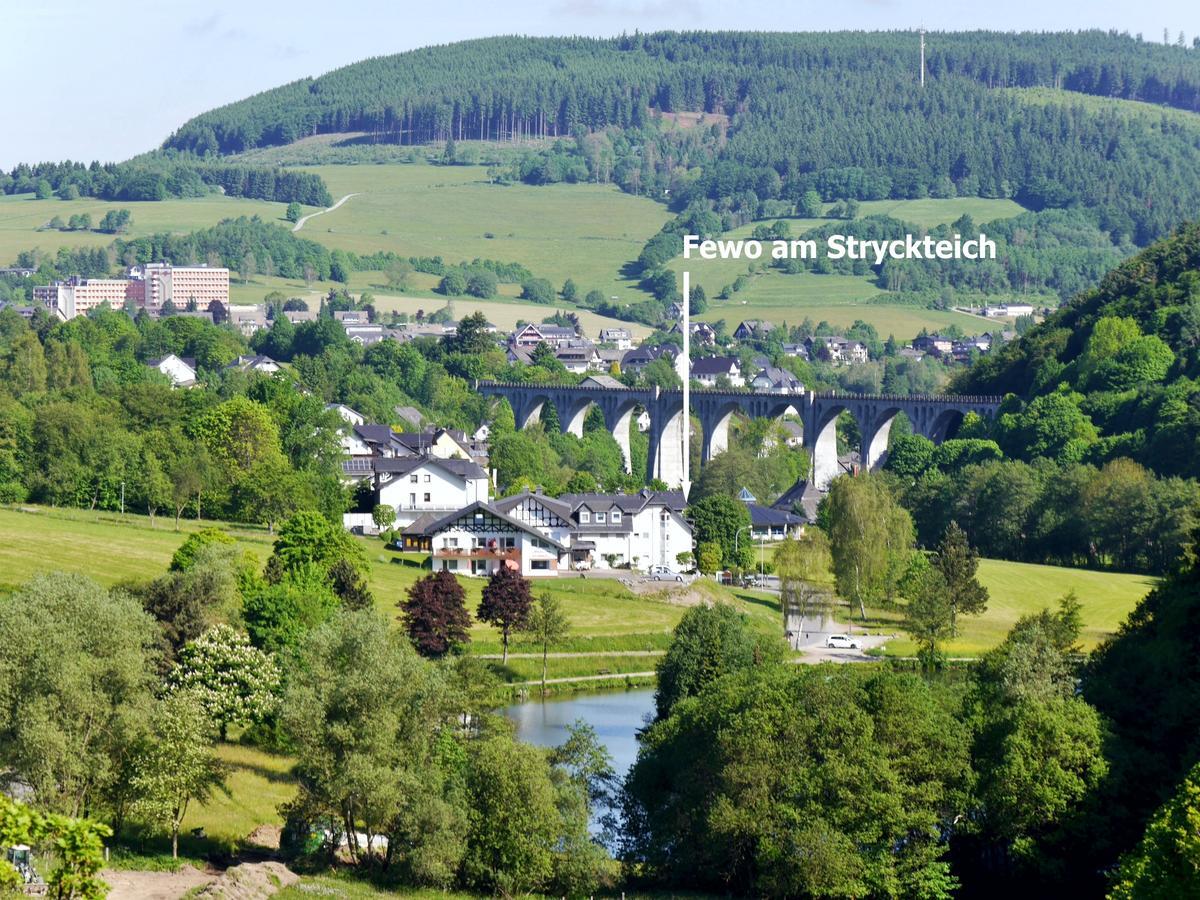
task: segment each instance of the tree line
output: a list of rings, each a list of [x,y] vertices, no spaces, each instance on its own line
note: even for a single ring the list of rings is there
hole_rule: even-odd
[[[319,175],[302,171],[198,161],[186,156],[152,154],[122,163],[77,162],[18,164],[9,173],[0,172],[0,191],[6,194],[34,193],[40,199],[56,198],[67,200],[89,197],[111,200],[148,201],[205,196],[217,191],[229,196],[284,202],[297,202],[317,206],[329,206],[333,199]]]

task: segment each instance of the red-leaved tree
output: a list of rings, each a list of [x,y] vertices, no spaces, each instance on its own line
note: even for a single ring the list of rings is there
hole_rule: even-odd
[[[406,600],[401,602],[402,618],[407,633],[418,652],[425,657],[436,658],[443,656],[455,646],[469,642],[470,617],[466,607],[464,590],[454,575],[448,571],[440,570],[421,578],[409,588]]]
[[[532,605],[532,596],[529,582],[517,570],[501,565],[491,577],[482,592],[482,598],[477,613],[479,619],[492,625],[501,631],[503,648],[502,663],[506,663],[510,636],[511,632],[523,629],[528,621]]]

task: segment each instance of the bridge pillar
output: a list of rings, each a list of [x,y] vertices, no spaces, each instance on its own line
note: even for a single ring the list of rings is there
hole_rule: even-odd
[[[622,452],[625,472],[632,473],[632,463],[630,441],[630,432],[635,404],[605,399],[601,405],[607,427]]]
[[[559,413],[560,425],[564,434],[571,434],[579,438],[583,437],[584,423],[588,412],[592,405],[591,399],[586,397],[581,400],[567,396],[556,396],[554,400],[555,406]]]
[[[648,479],[658,478],[672,488],[677,488],[682,484],[683,474],[682,442],[683,436],[682,428],[690,425],[689,417],[683,413],[681,396],[660,395],[647,406],[651,416],[650,439],[648,461]]]
[[[886,460],[890,431],[898,410],[891,409],[880,411],[871,409],[868,421],[860,421],[861,443],[860,450],[862,466],[867,471],[880,469]]]
[[[806,435],[805,442],[811,453],[812,483],[819,490],[826,490],[834,478],[842,473],[838,462],[836,421],[841,410],[837,409],[830,414],[823,423],[813,416],[810,440],[809,435],[810,429],[806,427]]]
[[[729,431],[731,419],[738,407],[724,399],[716,400],[693,396],[693,405],[699,418],[703,434],[701,446],[701,463],[707,463],[715,456],[727,451],[729,444]]]

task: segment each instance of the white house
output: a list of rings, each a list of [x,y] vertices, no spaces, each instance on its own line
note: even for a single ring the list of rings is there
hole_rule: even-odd
[[[277,374],[281,369],[278,363],[268,356],[262,355],[252,355],[250,356],[239,356],[225,367],[229,370],[236,370],[244,372],[257,372],[265,374]]]
[[[392,458],[371,459],[374,489],[373,505],[388,505],[396,510],[395,528],[404,528],[431,514],[439,518],[479,501],[487,502],[489,496],[490,482],[486,471],[473,461],[432,457]],[[363,525],[366,531],[365,523],[356,519],[348,525]]]
[[[986,317],[1009,317],[1014,318],[1022,316],[1031,316],[1034,312],[1034,306],[1025,304],[1013,304],[1009,305],[989,306],[983,308],[983,315]]]
[[[557,501],[570,507],[571,533],[570,545],[572,562],[576,567],[605,568],[628,565],[643,571],[654,565],[678,566],[676,558],[680,553],[692,551],[692,529],[683,516],[685,501],[681,492],[656,492],[647,489],[635,494],[591,494],[562,495]]]
[[[484,501],[477,501],[444,516],[424,519],[406,528],[401,538],[404,548],[430,552],[433,571],[443,570],[462,574],[489,576],[502,566],[514,569],[526,577],[553,576],[568,565],[568,547],[549,535],[555,531],[564,532],[566,523],[543,507],[544,527],[538,528],[518,518],[513,503],[507,507],[513,512],[506,512]]]
[[[194,358],[183,358],[173,354],[169,354],[163,357],[147,360],[146,365],[157,370],[169,378],[173,387],[192,387],[196,382],[196,363]]]
[[[794,374],[787,370],[772,366],[766,366],[751,380],[751,387],[758,391],[763,391],[775,393],[798,393],[804,391],[804,385]]]
[[[574,374],[582,374],[601,367],[602,360],[595,347],[591,342],[573,342],[559,348],[555,354],[556,359],[570,372]]]
[[[617,327],[613,328],[604,328],[599,331],[599,343],[615,345],[616,349],[624,351],[632,348],[633,344],[633,338],[630,330],[622,327]]]
[[[745,386],[745,380],[741,372],[740,366],[736,358],[730,357],[707,357],[693,360],[692,365],[692,377],[706,387],[716,387],[719,378],[727,378],[730,384],[735,387]]]

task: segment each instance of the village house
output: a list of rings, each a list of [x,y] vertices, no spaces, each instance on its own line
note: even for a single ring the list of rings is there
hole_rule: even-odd
[[[620,368],[622,372],[638,374],[651,362],[664,356],[671,360],[675,359],[675,348],[671,346],[644,346],[627,351],[621,359]]]
[[[272,375],[281,371],[280,365],[269,356],[261,355],[249,355],[238,357],[227,365],[225,369],[246,372],[255,372]]]
[[[767,366],[756,374],[749,385],[755,390],[775,393],[790,394],[803,392],[805,388],[803,383],[790,371],[775,366]]]
[[[403,549],[429,551],[433,570],[488,577],[502,566],[515,570],[525,577],[554,576],[569,566],[568,546],[555,535],[569,535],[569,524],[557,514],[543,498],[525,495],[522,503],[507,503],[504,510],[481,499],[445,516],[426,516],[404,529],[401,539]],[[541,522],[540,527],[534,527],[533,521]]]
[[[697,346],[716,346],[716,332],[707,322],[690,322],[691,342]],[[668,334],[682,334],[681,322],[675,321],[669,330]]]
[[[174,388],[195,386],[197,373],[195,359],[180,357],[174,354],[169,354],[165,356],[147,360],[146,365],[157,370],[169,379]]]
[[[983,308],[982,313],[985,317],[1002,317],[1014,318],[1024,316],[1032,316],[1035,310],[1032,305],[1024,304],[1011,304],[1005,305],[987,306]]]
[[[580,339],[574,327],[529,323],[511,334],[508,342],[510,346],[521,348],[532,349],[540,343],[544,343],[552,349],[557,349]]]
[[[742,321],[734,331],[733,336],[737,341],[754,340],[763,340],[777,327],[770,321],[754,319]]]
[[[574,374],[583,374],[600,368],[602,361],[594,345],[590,342],[577,341],[559,348],[555,353],[555,358],[570,372]]]
[[[813,360],[822,359],[841,364],[860,364],[869,361],[869,353],[865,345],[858,341],[851,341],[840,335],[808,337],[805,341],[805,346],[808,352],[808,358]]]
[[[633,338],[630,330],[622,327],[611,327],[609,328],[602,328],[599,333],[599,343],[604,344],[611,344],[617,349],[622,351],[631,349],[633,345]]]
[[[264,307],[257,305],[230,305],[222,305],[222,311],[213,310],[215,320],[227,321],[246,338],[269,326]]]
[[[635,494],[566,494],[557,499],[569,510],[571,563],[574,568],[593,568],[628,567],[644,571],[654,564],[678,568],[677,555],[692,551],[692,528],[683,515],[686,502],[681,491],[657,492],[645,489]]]
[[[803,535],[805,522],[803,518],[789,511],[759,504],[753,494],[743,487],[738,497],[747,507],[751,517],[750,536],[753,540],[762,541],[782,540],[790,536],[798,537]]]
[[[732,357],[707,357],[693,360],[692,365],[691,377],[705,387],[717,387],[719,379],[723,378],[728,379],[729,384],[734,387],[741,387],[745,385],[745,380],[743,376],[737,359]]]
[[[939,358],[950,354],[953,350],[954,339],[938,334],[928,334],[919,336],[912,341],[912,348]]]

